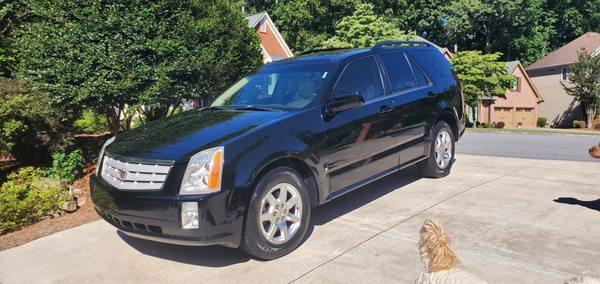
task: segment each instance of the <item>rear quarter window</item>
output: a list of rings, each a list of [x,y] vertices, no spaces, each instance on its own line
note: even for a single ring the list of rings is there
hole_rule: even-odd
[[[431,72],[433,72],[437,75],[446,78],[453,78],[452,68],[450,64],[446,58],[437,50],[418,50],[413,53],[415,54],[414,59],[422,66]]]

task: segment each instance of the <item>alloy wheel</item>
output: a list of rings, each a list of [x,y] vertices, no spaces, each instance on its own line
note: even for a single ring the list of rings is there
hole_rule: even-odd
[[[443,129],[438,133],[435,142],[435,159],[437,164],[441,169],[445,169],[450,163],[452,158],[452,139],[450,134],[447,130]]]
[[[294,186],[288,183],[279,183],[271,188],[263,198],[261,202],[259,222],[260,231],[265,239],[270,243],[278,245],[283,244],[293,238],[298,231],[301,224],[302,216],[302,199],[298,189]]]

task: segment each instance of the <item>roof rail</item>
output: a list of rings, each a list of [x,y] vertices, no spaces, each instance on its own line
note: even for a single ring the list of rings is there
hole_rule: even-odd
[[[380,42],[376,44],[371,48],[374,49],[380,49],[388,47],[393,47],[414,46],[421,46],[432,47],[434,46],[429,43],[421,41],[383,41],[385,42]]]
[[[313,53],[327,51],[332,51],[346,49],[348,48],[334,47],[333,48],[329,48],[317,49],[305,51],[300,53],[298,56],[303,55],[311,54]]]

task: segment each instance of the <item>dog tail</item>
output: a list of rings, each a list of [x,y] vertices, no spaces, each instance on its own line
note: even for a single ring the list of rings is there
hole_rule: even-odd
[[[435,272],[443,270],[447,270],[458,266],[460,262],[457,256],[450,247],[451,240],[449,235],[447,235],[444,229],[440,224],[438,220],[432,219],[426,219],[420,231],[419,250],[427,268],[428,272]]]

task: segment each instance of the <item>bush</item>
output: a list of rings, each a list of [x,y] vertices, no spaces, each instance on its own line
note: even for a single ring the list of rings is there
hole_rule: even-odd
[[[585,128],[586,126],[585,121],[577,120],[573,120],[573,128]]]
[[[64,189],[57,185],[53,186],[49,186],[42,180],[43,172],[38,168],[26,167],[15,173],[10,174],[7,181],[0,187],[0,234],[10,231],[20,226],[29,224],[37,220],[42,217],[47,216],[58,209],[66,200],[69,194]]]
[[[81,150],[75,150],[67,155],[63,152],[57,152],[52,155],[53,161],[51,167],[47,169],[45,173],[49,177],[66,181],[70,183],[74,181],[81,173],[85,163],[85,159]]]
[[[499,122],[497,122],[495,127],[501,129],[505,127],[505,123],[501,121]]]
[[[21,164],[30,165],[40,165],[50,161],[50,153],[54,151],[61,151],[73,145],[73,138],[70,134],[72,121],[68,112],[51,106],[51,98],[47,95],[26,91],[19,80],[0,78],[0,154],[11,153]]]
[[[492,123],[487,122],[483,122],[479,124],[479,128],[492,128],[494,127]]]
[[[108,120],[106,116],[97,114],[90,110],[84,110],[80,118],[74,121],[74,126],[76,131],[83,133],[95,133],[104,132],[108,130]]]
[[[541,128],[545,127],[547,123],[547,118],[545,117],[538,117],[537,122],[537,126]]]

